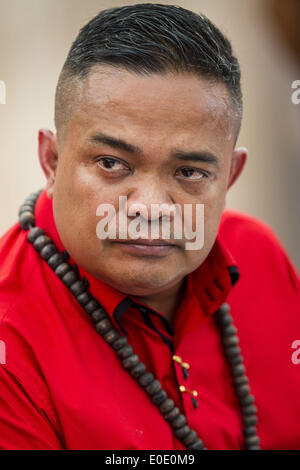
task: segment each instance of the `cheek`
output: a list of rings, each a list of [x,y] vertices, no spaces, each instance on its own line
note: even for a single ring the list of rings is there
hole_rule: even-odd
[[[190,248],[184,251],[185,262],[189,272],[191,272],[198,268],[205,260],[209,254],[216,240],[221,217],[223,210],[223,205],[220,199],[213,201],[206,201],[204,204],[204,217],[199,220],[198,216],[198,227],[196,221],[196,216],[193,220],[194,224],[193,232],[197,234],[191,242],[185,241],[185,243],[191,243]],[[196,249],[197,245],[201,247],[200,249]]]
[[[89,168],[82,166],[71,168],[63,162],[58,170],[54,191],[53,202],[54,218],[63,244],[71,250],[82,251],[88,250],[91,251],[101,249],[101,245],[96,232],[98,223],[100,219],[97,215],[97,210],[100,204],[110,204],[115,206],[118,201],[118,194],[112,191],[110,186],[102,183],[97,175],[92,172]]]
[[[225,203],[226,191],[225,191],[217,195],[219,196],[208,201],[205,205],[204,227],[205,235],[205,245],[211,248],[217,235],[221,217],[223,212]]]
[[[216,232],[224,207],[226,195],[226,183],[219,181],[218,184],[214,184],[204,192],[202,196],[197,197],[197,200],[190,201],[190,204],[181,205],[184,223],[188,223],[188,226],[192,226],[193,232],[195,232],[204,225],[205,235],[209,238]]]

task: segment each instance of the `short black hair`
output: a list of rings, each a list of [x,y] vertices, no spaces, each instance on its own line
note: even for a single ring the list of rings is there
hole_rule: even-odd
[[[64,96],[70,88],[70,82],[74,79],[85,79],[94,65],[105,64],[124,68],[130,71],[141,74],[163,74],[169,72],[189,72],[212,81],[224,83],[229,91],[237,115],[238,125],[238,134],[242,117],[243,101],[241,87],[241,73],[238,61],[232,52],[232,47],[229,41],[213,23],[205,16],[177,6],[157,4],[145,3],[109,9],[102,11],[81,29],[78,36],[72,45],[59,78],[56,94],[55,124],[58,130],[63,113],[65,115],[66,100]]]

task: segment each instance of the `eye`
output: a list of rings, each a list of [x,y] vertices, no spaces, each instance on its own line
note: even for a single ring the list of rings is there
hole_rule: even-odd
[[[183,178],[183,179],[187,179],[193,181],[198,181],[203,179],[204,178],[208,178],[209,174],[206,172],[202,170],[188,167],[186,167],[178,170],[177,170],[176,174]]]
[[[97,163],[99,167],[106,171],[113,172],[128,171],[129,167],[123,162],[119,160],[109,157],[104,157],[102,158],[97,160]]]

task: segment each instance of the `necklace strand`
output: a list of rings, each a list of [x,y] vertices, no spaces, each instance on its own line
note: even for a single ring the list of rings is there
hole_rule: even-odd
[[[60,253],[52,241],[41,228],[35,226],[35,206],[42,190],[30,195],[21,206],[19,213],[19,224],[22,229],[28,231],[28,240],[39,254],[70,291],[84,310],[94,321],[96,330],[106,343],[111,346],[119,358],[122,365],[146,392],[154,405],[158,407],[160,412],[171,427],[174,434],[188,450],[207,450],[202,440],[198,437],[197,433],[188,426],[186,417],[182,414],[172,399],[168,397],[161,384],[139,359],[128,342],[126,337],[120,334],[99,302],[89,291],[89,283],[86,278],[80,279],[78,266],[71,266],[68,262],[69,256],[66,252]],[[231,370],[235,392],[238,398],[242,412],[243,430],[245,441],[245,449],[250,450],[260,450],[259,445],[260,441],[257,434],[257,410],[254,397],[251,392],[242,356],[236,329],[233,323],[228,304],[224,303],[215,314],[220,331],[225,355]]]

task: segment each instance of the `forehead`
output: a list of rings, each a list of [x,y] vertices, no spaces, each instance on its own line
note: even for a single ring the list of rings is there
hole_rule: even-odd
[[[229,92],[224,84],[212,82],[192,74],[175,74],[171,73],[147,75],[137,74],[118,68],[103,65],[94,67],[82,85],[77,97],[76,111],[72,115],[71,120],[82,138],[88,138],[92,133],[97,131],[118,132],[123,136],[145,137],[156,140],[168,138],[177,141],[181,139],[213,138],[216,145],[233,138],[235,124]]]

